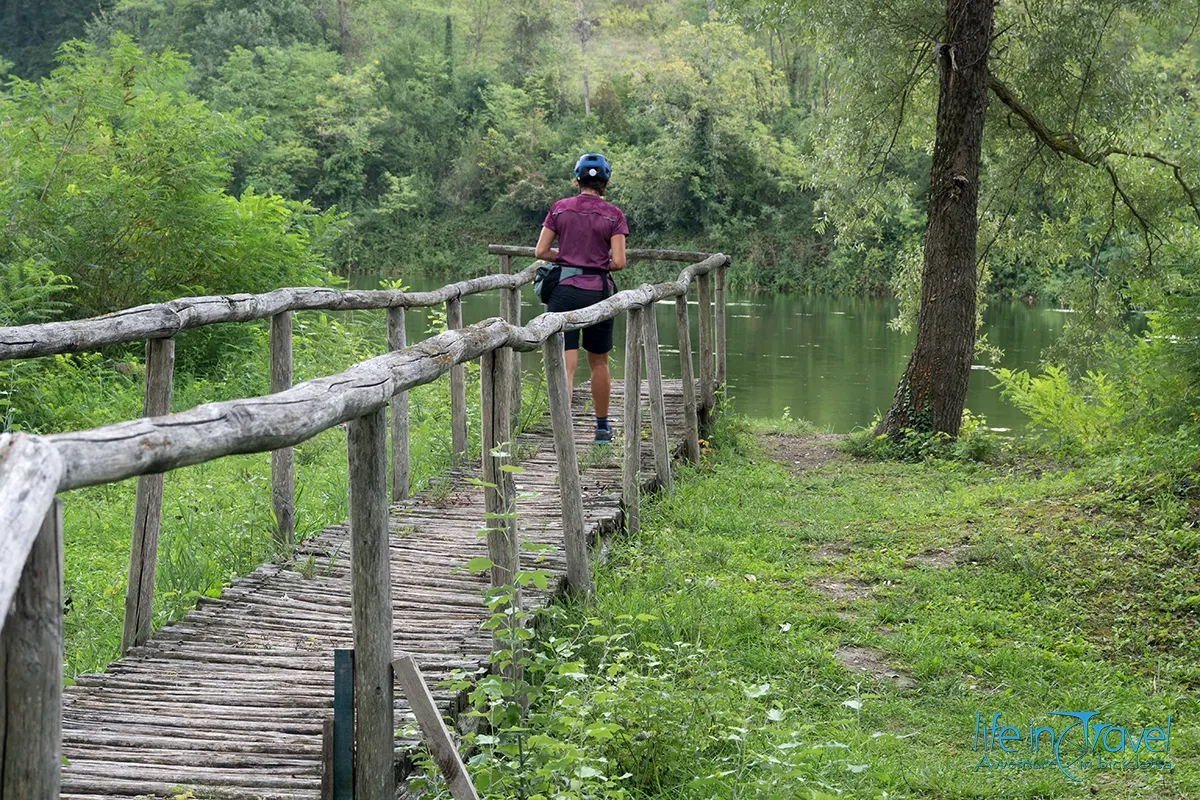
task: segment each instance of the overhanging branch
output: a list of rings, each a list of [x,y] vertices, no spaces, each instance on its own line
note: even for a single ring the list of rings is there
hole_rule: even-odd
[[[1078,138],[1071,132],[1056,132],[1044,123],[1033,111],[1023,104],[1013,91],[993,74],[989,74],[988,82],[992,93],[1022,121],[1037,139],[1061,157],[1066,156],[1093,167],[1104,167],[1125,204],[1143,228],[1144,234],[1150,231],[1145,219],[1135,208],[1131,201],[1118,184],[1116,176],[1110,165],[1106,163],[1109,156],[1116,155],[1154,161],[1170,168],[1197,220],[1200,224],[1200,201],[1195,190],[1185,180],[1181,165],[1157,153],[1146,151],[1135,151],[1112,146],[1090,153],[1084,150]]]

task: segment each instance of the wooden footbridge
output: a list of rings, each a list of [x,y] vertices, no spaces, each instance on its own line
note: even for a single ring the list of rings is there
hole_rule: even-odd
[[[532,255],[532,248],[493,247],[501,272],[423,293],[282,289],[262,295],[191,298],[123,311],[97,319],[0,329],[0,359],[36,357],[146,339],[145,417],[81,432],[0,437],[0,800],[143,798],[331,798],[349,775],[330,768],[336,649],[353,648],[354,729],[341,732],[353,749],[352,796],[358,800],[393,800],[419,741],[395,736],[416,716],[431,748],[448,743],[437,715],[453,717],[462,699],[435,686],[454,669],[484,670],[495,642],[485,630],[481,591],[535,565],[522,541],[555,545],[537,566],[556,577],[550,592],[523,594],[524,605],[545,603],[554,590],[589,595],[595,543],[618,528],[637,529],[639,493],[652,486],[671,487],[670,457],[698,458],[698,422],[711,413],[724,375],[724,255],[632,250],[628,256],[691,262],[675,281],[628,290],[579,312],[543,314],[521,326],[519,292],[536,267],[512,274],[511,258]],[[296,546],[292,560],[266,565],[151,637],[150,617],[164,472],[238,453],[272,452],[272,498],[281,542],[290,545],[294,528],[292,446],[342,422],[348,424],[350,520]],[[62,681],[62,502],[56,494],[139,476],[121,657],[102,675],[83,676],[64,692]],[[175,332],[204,325],[270,319],[271,394],[169,413]],[[613,384],[620,435],[610,456],[580,472],[577,450],[590,445],[591,427],[573,425],[561,334],[626,313],[625,381]],[[291,386],[291,312],[305,310],[387,309],[388,352],[333,376]],[[447,376],[450,382],[452,447],[458,475],[448,498],[409,497],[408,389]],[[541,348],[552,424],[549,433],[511,431],[521,398],[519,352]],[[482,481],[469,481],[464,364],[477,358],[481,364]],[[673,299],[679,328],[681,381],[663,381],[653,304]],[[404,341],[405,309],[445,304],[450,330],[411,346]],[[461,297],[499,289],[501,316],[463,328]],[[693,374],[688,292],[694,280],[699,294],[699,380]],[[474,576],[461,566],[477,555],[491,559],[490,572]],[[537,492],[536,500],[517,504],[517,493]],[[575,413],[581,416],[585,392],[576,392]],[[435,705],[422,715],[428,686]],[[421,674],[405,679],[414,660]]]

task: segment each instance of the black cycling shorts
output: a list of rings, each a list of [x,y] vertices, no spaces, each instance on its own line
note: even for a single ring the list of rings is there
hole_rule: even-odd
[[[572,286],[560,284],[554,287],[546,310],[553,312],[564,312],[578,310],[602,301],[609,296],[602,290],[585,290]],[[612,318],[583,329],[583,347],[588,353],[602,354],[610,352],[613,346],[614,322]],[[579,348],[580,340],[580,330],[564,332],[565,350],[575,350]]]

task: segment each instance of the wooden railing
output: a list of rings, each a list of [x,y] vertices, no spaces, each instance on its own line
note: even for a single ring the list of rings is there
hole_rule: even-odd
[[[623,501],[627,529],[637,530],[640,489],[640,389],[643,370],[648,382],[652,436],[657,473],[670,486],[669,453],[654,303],[675,298],[686,426],[684,457],[699,457],[698,426],[711,412],[725,375],[724,290],[725,255],[631,250],[628,257],[691,261],[676,280],[624,291],[578,312],[543,314],[520,326],[519,288],[532,280],[535,266],[511,275],[511,257],[532,255],[532,248],[490,247],[501,261],[501,273],[452,284],[433,292],[282,289],[259,295],[187,298],[90,319],[0,329],[0,359],[39,357],[147,339],[145,417],[89,430],[44,436],[0,434],[0,800],[57,799],[61,759],[62,630],[62,491],[139,477],[122,652],[149,639],[164,472],[242,453],[272,452],[272,497],[282,541],[291,540],[294,490],[290,448],[335,425],[348,422],[352,602],[356,695],[364,699],[356,731],[356,755],[362,800],[392,799],[392,759],[392,612],[388,549],[388,408],[391,412],[392,502],[407,497],[409,474],[407,390],[450,374],[454,463],[467,461],[465,362],[480,359],[482,466],[488,512],[488,548],[494,585],[507,585],[519,566],[516,520],[507,514],[516,495],[510,471],[512,419],[520,404],[520,351],[542,350],[561,493],[568,589],[586,595],[592,587],[563,349],[563,334],[627,313],[625,368]],[[175,332],[210,324],[270,318],[271,395],[206,404],[170,415]],[[389,353],[354,365],[343,373],[291,386],[291,311],[387,309]],[[450,329],[406,348],[404,309],[444,304]],[[461,297],[499,288],[501,316],[462,328]],[[699,283],[700,393],[695,396],[687,293],[693,278]]]

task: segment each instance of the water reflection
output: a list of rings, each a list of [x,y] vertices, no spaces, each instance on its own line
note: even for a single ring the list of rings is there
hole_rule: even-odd
[[[898,309],[894,300],[832,296],[791,296],[729,292],[727,305],[728,377],[735,405],[750,416],[779,417],[786,406],[793,417],[802,417],[839,432],[866,424],[888,405],[912,348],[914,334],[900,334],[886,327]],[[984,330],[990,342],[1004,351],[1002,367],[1036,369],[1041,352],[1056,339],[1067,316],[1052,309],[1032,309],[1016,302],[991,304],[984,314]],[[1020,428],[1026,420],[1023,415],[1001,400],[990,374],[980,369],[972,370],[967,399],[968,409],[986,416],[993,427]],[[665,376],[678,377],[678,343],[673,300],[656,305]],[[498,292],[464,298],[464,321],[468,324],[497,315]],[[424,338],[429,321],[422,309],[409,312],[406,327],[410,342]],[[527,286],[522,295],[522,318],[527,320],[544,310]],[[623,323],[618,321],[613,363],[614,375],[620,377],[623,352]],[[436,289],[442,281],[416,278],[408,281],[414,291]],[[355,276],[354,288],[377,288],[379,277]],[[693,348],[698,340],[695,300],[691,301]],[[539,354],[525,354],[527,369],[537,369]],[[577,377],[586,379],[585,367]]]

